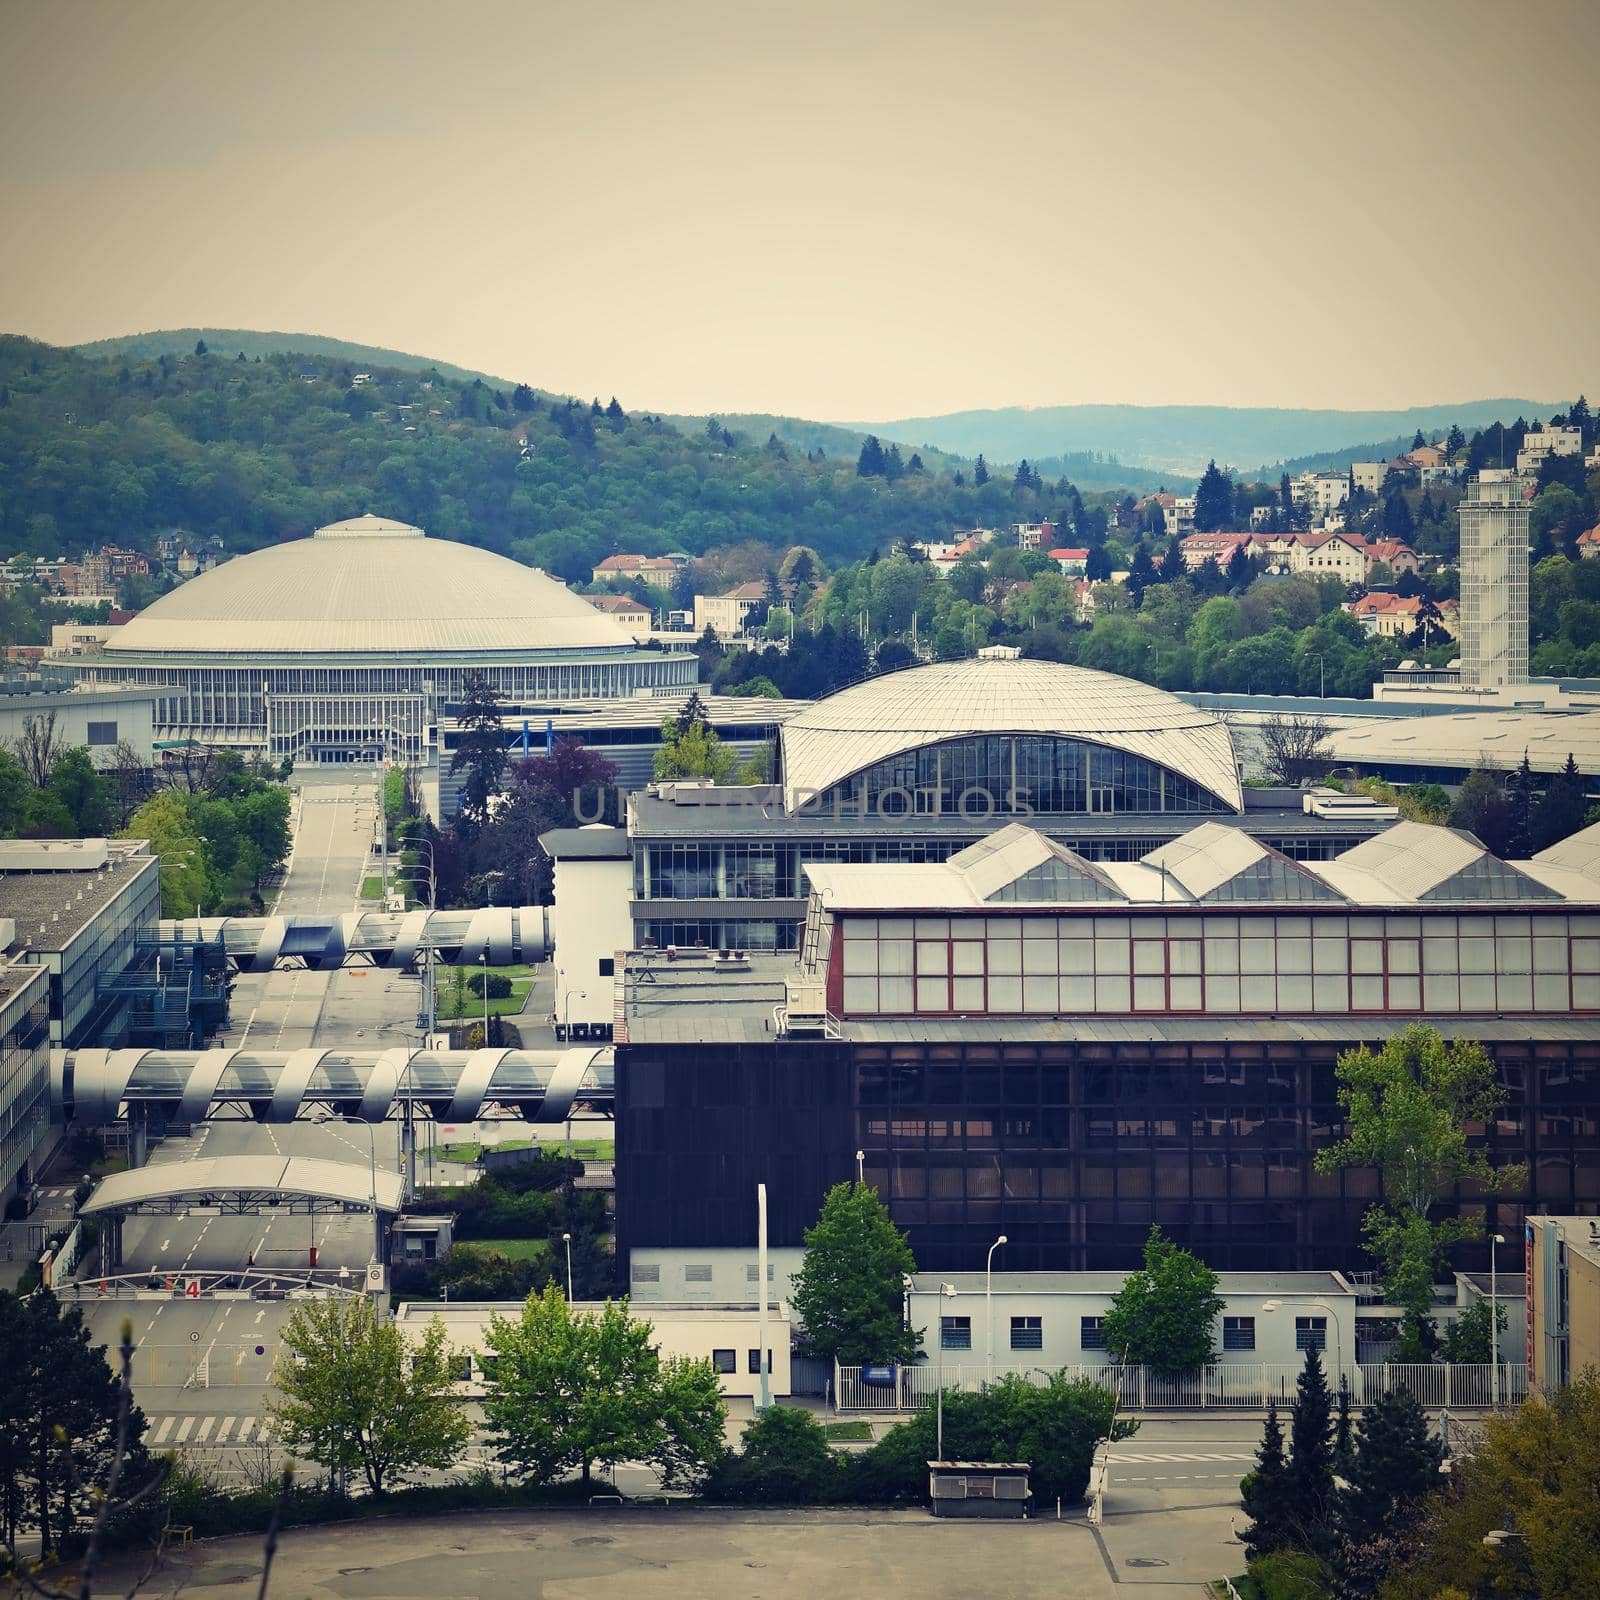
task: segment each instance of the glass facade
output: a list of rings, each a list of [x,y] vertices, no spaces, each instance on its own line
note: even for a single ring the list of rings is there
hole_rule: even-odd
[[[828,973],[829,1006],[841,1017],[935,1014],[1076,1016],[1149,1014],[1266,1015],[1589,1013],[1600,1011],[1600,916],[1590,913],[1260,914],[1222,915],[1196,910],[1180,915],[843,916],[836,922]]]
[[[888,1044],[791,1040],[757,1045],[620,1045],[617,1050],[618,1248],[744,1245],[756,1182],[768,1184],[772,1242],[798,1246],[829,1186],[855,1176],[855,1151],[925,1270],[981,1270],[988,1245],[1004,1231],[1007,1270],[1125,1269],[1136,1266],[1153,1223],[1220,1270],[1365,1269],[1361,1217],[1379,1195],[1374,1171],[1316,1172],[1313,1154],[1342,1136],[1333,1064],[1351,1040],[1031,1040],[1020,1027],[1005,1041]],[[1461,1192],[1454,1209],[1512,1237],[1525,1213],[1600,1213],[1600,1041],[1492,1041],[1508,1103],[1494,1124],[1469,1127],[1470,1140],[1500,1163],[1526,1163],[1526,1187],[1497,1197]],[[1486,1269],[1486,1246],[1461,1246],[1457,1266]]]
[[[982,822],[989,817],[1060,813],[1234,813],[1234,808],[1186,778],[1148,759],[1081,740],[1037,735],[981,735],[926,745],[898,754],[845,779],[822,797],[822,808],[865,809],[870,815],[947,814]]]
[[[49,981],[37,968],[21,968],[5,975],[0,1001],[0,1197],[9,1196],[19,1176],[31,1176],[28,1164],[43,1140],[49,1122]]]
[[[423,658],[401,663],[353,659],[314,663],[267,655],[256,661],[189,657],[119,661],[113,653],[74,664],[84,686],[155,688],[156,739],[182,738],[265,745],[275,715],[284,754],[295,754],[297,741],[310,749],[362,748],[378,737],[390,740],[389,759],[413,761],[418,727],[428,737],[443,708],[462,702],[468,677],[479,672],[511,703],[628,697],[640,691],[691,687],[698,679],[698,662],[692,654],[634,651],[608,656],[601,652],[539,662]],[[300,734],[318,731],[325,735],[320,745]]]

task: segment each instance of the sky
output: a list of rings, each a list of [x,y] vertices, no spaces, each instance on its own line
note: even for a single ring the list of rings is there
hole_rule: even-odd
[[[1367,408],[1600,391],[1599,3],[1552,0],[1532,11],[1474,0],[1234,0],[968,0],[551,4],[166,0],[0,0],[0,328],[63,344],[159,328],[203,326],[310,332],[415,352],[562,392],[620,398],[631,408],[875,420],[993,406],[1107,402]]]

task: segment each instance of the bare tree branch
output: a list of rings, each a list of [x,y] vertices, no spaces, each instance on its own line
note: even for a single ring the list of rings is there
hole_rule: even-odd
[[[1295,713],[1289,716],[1274,714],[1266,718],[1260,728],[1263,768],[1272,782],[1289,787],[1298,787],[1324,770],[1327,763],[1327,742],[1333,730],[1326,718]]]

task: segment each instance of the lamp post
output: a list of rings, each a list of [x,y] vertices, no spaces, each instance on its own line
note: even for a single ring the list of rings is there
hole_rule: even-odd
[[[864,1186],[864,1150],[858,1149],[855,1154],[858,1172],[858,1185]]]
[[[570,1307],[573,1299],[573,1276],[572,1267],[571,1236],[570,1232],[564,1232],[562,1236],[565,1247],[566,1261],[567,1293],[567,1300]]]
[[[480,952],[478,958],[480,969],[480,981],[483,997],[483,1044],[485,1049],[490,1048],[490,1013],[489,992],[487,980],[487,952]]]
[[[574,992],[569,989],[563,997],[563,1017],[562,1038],[564,1042],[571,1043],[570,1018],[570,1006],[574,998],[581,999],[587,999],[587,992],[582,990]]]
[[[371,1122],[341,1114],[331,1113],[317,1120],[324,1122],[338,1122],[364,1128],[369,1138],[369,1170],[370,1194],[373,1217],[373,1262],[381,1261],[381,1251],[379,1247],[379,1213],[376,1194],[376,1173],[375,1128]]]
[[[1506,1242],[1504,1236],[1496,1232],[1491,1238],[1491,1405],[1498,1409],[1500,1394],[1498,1350],[1497,1246]]]
[[[942,1435],[942,1404],[943,1382],[942,1370],[943,1364],[941,1353],[936,1404],[936,1459],[943,1460]],[[955,1299],[959,1293],[953,1284],[946,1282],[940,1284],[940,1294],[942,1299]]]
[[[1306,1302],[1296,1302],[1305,1305],[1307,1309],[1319,1309],[1325,1312],[1333,1328],[1336,1366],[1339,1378],[1343,1381],[1342,1340],[1338,1317],[1333,1308],[1324,1300],[1314,1300]],[[1273,1313],[1282,1309],[1284,1302],[1279,1299],[1269,1299],[1262,1304],[1261,1309],[1264,1313]]]
[[[994,1334],[992,1308],[992,1261],[995,1250],[1007,1243],[1007,1236],[1001,1234],[989,1248],[986,1260],[986,1279],[985,1286],[987,1335],[986,1339],[987,1353],[986,1377],[992,1380],[994,1345]]]

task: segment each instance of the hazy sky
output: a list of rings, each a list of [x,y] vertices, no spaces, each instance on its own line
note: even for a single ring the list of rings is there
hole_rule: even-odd
[[[1200,0],[933,0],[779,5],[691,0],[477,4],[0,0],[0,328],[63,343],[169,326],[232,326],[314,332],[413,351],[633,407],[874,419],[991,405],[1116,401],[1365,407],[1599,390],[1600,2],[1553,0],[1526,12],[1497,0],[1202,4]]]

